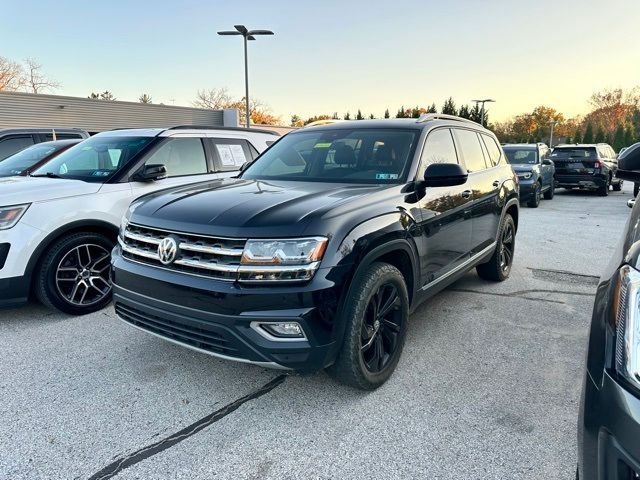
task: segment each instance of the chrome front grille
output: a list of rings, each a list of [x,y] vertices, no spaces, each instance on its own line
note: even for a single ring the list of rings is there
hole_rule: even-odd
[[[125,258],[139,262],[172,270],[231,281],[236,280],[246,239],[234,239],[214,237],[162,230],[134,224],[128,224],[124,232],[124,237],[119,240]],[[158,246],[163,239],[170,236],[175,238],[178,245],[178,252],[174,261],[167,265],[161,263],[158,251]]]

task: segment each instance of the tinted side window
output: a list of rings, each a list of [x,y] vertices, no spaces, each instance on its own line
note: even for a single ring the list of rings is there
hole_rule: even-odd
[[[67,133],[57,133],[56,131],[56,140],[75,139],[81,139],[83,138],[81,134]],[[47,133],[45,134],[40,134],[44,141],[52,141],[53,139],[53,134],[51,133]]]
[[[202,174],[208,173],[208,167],[201,138],[172,138],[167,141],[158,148],[145,162],[145,164],[162,164],[166,167],[168,177]]]
[[[34,144],[33,138],[30,136],[10,136],[0,140],[0,161],[24,149],[25,148]]]
[[[419,178],[422,178],[428,165],[435,163],[459,163],[458,160],[451,132],[449,129],[439,129],[428,134],[422,154]]]
[[[253,160],[253,156],[247,140],[234,139],[212,138],[214,155],[216,159],[216,171],[232,171],[239,170],[242,165],[247,162]]]
[[[481,137],[483,140],[489,155],[489,158],[493,166],[497,165],[500,161],[502,154],[502,150],[496,142],[494,138],[490,136],[485,134],[481,134]]]
[[[467,169],[469,173],[484,170],[486,167],[483,151],[477,134],[473,131],[469,130],[455,129],[455,134],[457,138],[459,147]]]

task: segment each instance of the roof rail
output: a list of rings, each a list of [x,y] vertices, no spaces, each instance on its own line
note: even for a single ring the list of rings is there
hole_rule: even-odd
[[[199,125],[175,125],[177,126],[168,127],[167,130],[176,130],[193,129],[216,130],[247,131],[259,133],[271,134],[277,136],[280,135],[276,132],[264,129],[251,128],[241,127],[223,126]]]
[[[319,126],[331,124],[336,123],[342,122],[345,120],[335,119],[322,119],[324,120],[319,120],[315,121],[303,126],[303,128],[315,126]]]
[[[456,116],[452,115],[445,114],[431,113],[425,113],[420,116],[416,121],[416,123],[422,123],[433,120],[449,120],[462,122],[471,123],[475,125],[480,125],[480,124],[471,120]]]

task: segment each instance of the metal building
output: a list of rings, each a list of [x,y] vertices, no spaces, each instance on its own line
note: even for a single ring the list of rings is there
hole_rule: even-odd
[[[75,127],[86,130],[92,134],[117,128],[139,128],[164,127],[176,125],[238,126],[239,117],[237,109],[215,110],[176,106],[119,101],[110,101],[76,97],[15,92],[0,92],[0,128],[29,127],[44,127],[48,128]]]

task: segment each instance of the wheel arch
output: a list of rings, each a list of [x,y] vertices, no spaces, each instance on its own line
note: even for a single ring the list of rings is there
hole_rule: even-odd
[[[97,220],[81,220],[64,225],[55,230],[46,237],[38,246],[30,258],[25,271],[26,276],[33,278],[33,272],[39,264],[46,250],[57,241],[67,235],[84,232],[101,234],[111,239],[115,242],[118,234],[118,228],[108,222]]]

